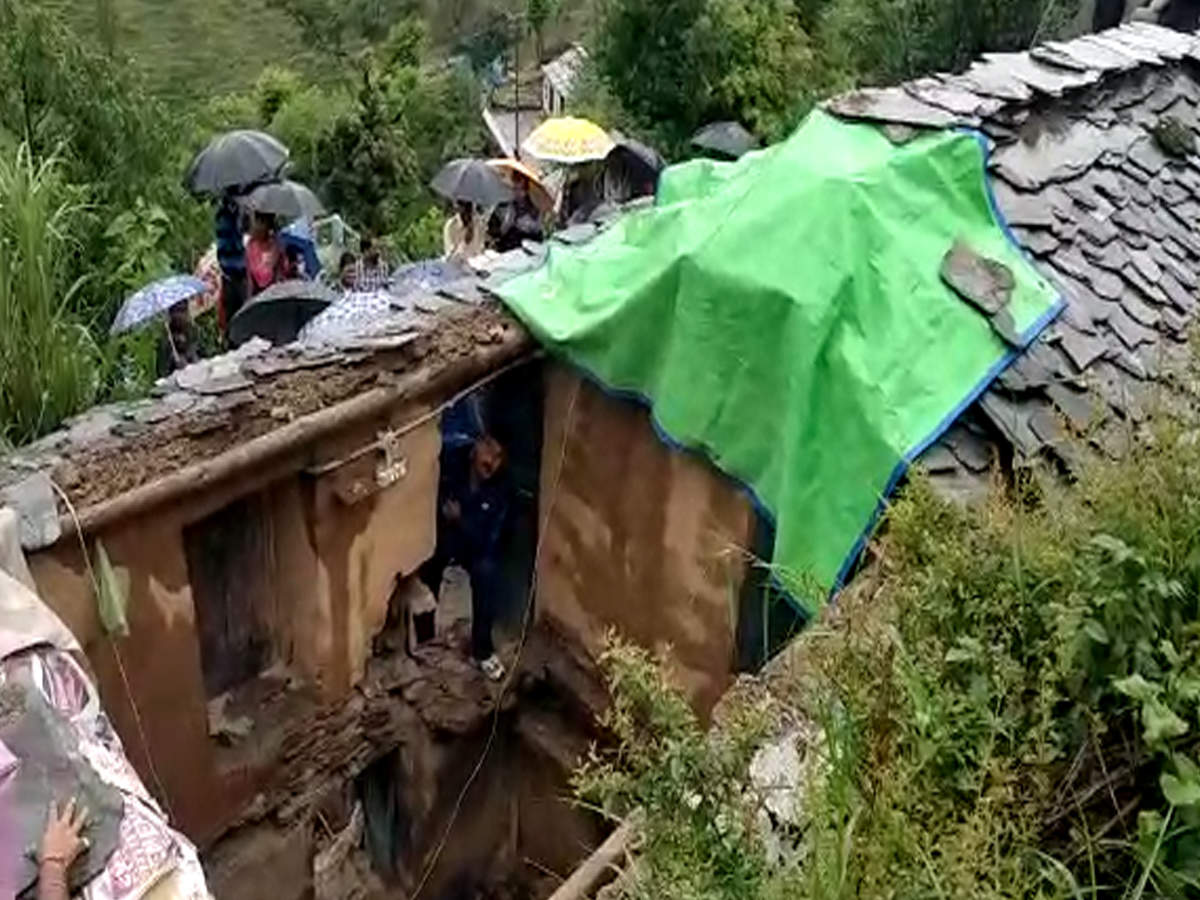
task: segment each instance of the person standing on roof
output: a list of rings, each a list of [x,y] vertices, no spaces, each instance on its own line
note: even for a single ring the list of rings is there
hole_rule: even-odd
[[[215,228],[217,259],[221,275],[221,300],[224,322],[228,323],[243,305],[247,297],[247,269],[245,244],[242,225],[242,212],[234,194],[228,191],[221,196],[215,215]]]
[[[471,648],[473,658],[490,680],[499,681],[504,677],[504,666],[495,654],[492,631],[500,590],[500,544],[510,505],[511,487],[505,471],[506,455],[503,446],[492,436],[484,434],[468,445],[446,447],[442,453],[436,549],[432,558],[420,568],[419,576],[436,598],[440,592],[443,575],[447,566],[456,563],[466,569],[470,580],[472,611]]]

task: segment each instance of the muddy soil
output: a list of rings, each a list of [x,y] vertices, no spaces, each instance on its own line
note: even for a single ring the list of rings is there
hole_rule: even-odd
[[[51,474],[79,509],[94,505],[272,431],[296,419],[425,368],[433,373],[447,370],[474,353],[481,345],[494,344],[520,326],[497,306],[479,306],[439,316],[427,331],[400,349],[380,351],[342,352],[329,364],[255,378],[248,388],[218,395],[215,403],[205,404],[200,412],[184,412],[151,424],[121,422],[114,434],[100,441],[69,446]]]

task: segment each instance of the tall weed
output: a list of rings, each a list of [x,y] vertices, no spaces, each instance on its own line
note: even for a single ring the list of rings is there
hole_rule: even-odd
[[[68,416],[92,403],[98,390],[98,350],[86,329],[69,314],[72,295],[80,282],[67,283],[70,227],[79,210],[61,181],[53,158],[38,164],[25,144],[0,156],[0,437],[16,445],[54,428]]]

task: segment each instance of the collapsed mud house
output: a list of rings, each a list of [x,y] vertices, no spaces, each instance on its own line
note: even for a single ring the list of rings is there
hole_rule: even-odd
[[[366,828],[387,876],[411,891],[422,881],[430,897],[518,878],[565,872],[599,839],[598,824],[566,803],[568,769],[585,749],[600,702],[584,663],[610,625],[647,642],[674,645],[697,703],[711,707],[731,678],[734,631],[728,605],[744,566],[727,548],[745,544],[755,523],[748,502],[719,474],[658,444],[642,411],[615,404],[562,369],[544,365],[526,333],[468,280],[404,304],[373,334],[330,347],[270,349],[258,343],[175,374],[147,401],[96,409],[4,460],[0,501],[21,512],[23,542],[41,594],[79,637],[128,752],[176,821],[205,851],[216,896],[301,896],[330,864],[320,849],[358,843],[364,823],[351,815],[360,799],[368,804]],[[525,640],[520,678],[497,712],[498,693],[447,640],[410,654],[400,602],[406,582],[434,551],[441,414],[452,399],[486,382],[510,420],[504,435],[521,490],[508,551],[507,620]],[[94,587],[97,547],[102,547],[127,595],[127,636],[105,632]],[[536,622],[525,621],[538,532],[543,536]],[[636,497],[611,490],[624,477],[644,481]],[[660,596],[658,604],[626,602],[638,596]],[[520,252],[504,264],[535,262]]]
[[[563,875],[600,840],[602,827],[564,802],[566,772],[592,735],[592,718],[603,702],[588,666],[607,626],[652,646],[672,645],[683,682],[701,710],[711,709],[741,664],[753,662],[796,621],[762,622],[754,557],[770,559],[771,530],[744,492],[706,463],[660,442],[644,409],[606,395],[566,368],[539,358],[530,337],[486,295],[487,279],[539,264],[545,249],[530,247],[499,258],[493,271],[402,302],[375,332],[328,347],[248,348],[178,373],[150,400],[95,410],[0,462],[0,501],[20,511],[29,564],[43,596],[79,636],[130,756],[180,826],[204,848],[217,897],[298,896],[326,885],[362,834],[384,876],[408,891],[437,897],[547,870]],[[1184,348],[1196,304],[1200,166],[1189,148],[1200,126],[1199,48],[1190,36],[1137,25],[1024,54],[994,55],[964,73],[847,95],[828,105],[839,116],[878,123],[898,142],[929,128],[977,127],[993,141],[990,168],[996,202],[1016,238],[1064,293],[1064,313],[921,458],[939,488],[968,501],[986,488],[991,467],[1050,455],[1072,464],[1061,438],[1068,427],[1088,432],[1100,451],[1119,454]],[[440,414],[454,398],[485,383],[504,398],[523,499],[512,541],[508,620],[524,642],[520,676],[503,699],[445,642],[413,655],[406,650],[397,597],[435,544]],[[97,607],[91,563],[100,545],[126,588],[128,635],[107,634]],[[1171,156],[1157,136],[1172,121],[1184,129],[1187,147]],[[603,221],[559,234],[562,243],[587,241]]]

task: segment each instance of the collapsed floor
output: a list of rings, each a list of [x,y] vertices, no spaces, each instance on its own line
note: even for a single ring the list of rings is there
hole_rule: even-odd
[[[596,735],[595,722],[604,694],[590,673],[563,650],[561,641],[541,627],[531,631],[508,691],[487,681],[466,656],[466,624],[459,620],[427,646],[408,648],[402,622],[379,635],[366,677],[349,701],[324,708],[306,699],[304,688],[281,672],[267,673],[222,703],[209,720],[230,767],[249,766],[255,756],[275,756],[280,762],[272,783],[257,795],[249,813],[204,855],[213,896],[224,898],[464,898],[545,898],[603,839],[604,823],[572,802],[568,778]]]

